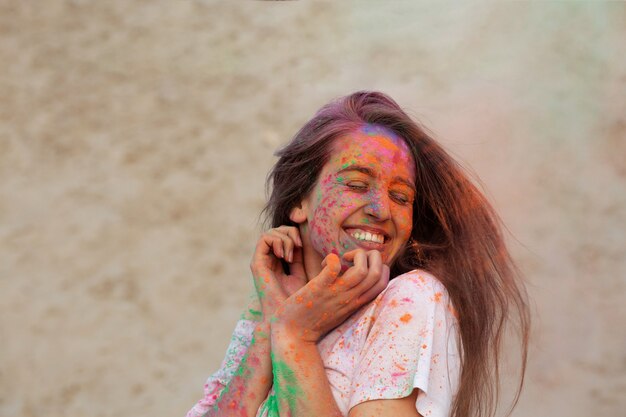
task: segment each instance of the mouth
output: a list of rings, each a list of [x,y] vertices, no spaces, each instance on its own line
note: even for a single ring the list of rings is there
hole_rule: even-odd
[[[381,230],[371,228],[355,227],[348,227],[344,229],[346,233],[356,245],[368,249],[374,249],[381,250],[392,238],[385,232]]]

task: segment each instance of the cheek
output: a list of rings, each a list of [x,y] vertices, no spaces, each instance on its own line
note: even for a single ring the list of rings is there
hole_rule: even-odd
[[[412,232],[413,220],[412,216],[413,212],[412,208],[406,208],[406,209],[398,211],[395,216],[398,233],[399,236],[408,240]]]
[[[317,205],[314,210],[312,216],[309,220],[311,241],[316,250],[321,253],[325,254],[338,251],[337,242],[339,235],[342,222],[348,217],[355,207],[355,203],[342,198],[342,193],[338,192],[327,192],[325,197],[319,200]]]

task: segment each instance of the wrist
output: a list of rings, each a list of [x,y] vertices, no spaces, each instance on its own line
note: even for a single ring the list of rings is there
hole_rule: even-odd
[[[253,340],[257,342],[266,341],[270,341],[270,325],[269,321],[264,320],[256,323],[253,333]]]
[[[270,321],[270,329],[269,327],[271,342],[273,347],[286,346],[297,344],[298,345],[308,344],[315,345],[319,339],[319,335],[309,329],[298,327],[295,322],[283,320],[274,316]]]

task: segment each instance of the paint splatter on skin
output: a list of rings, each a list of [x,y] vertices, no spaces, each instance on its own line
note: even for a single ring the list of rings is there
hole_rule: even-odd
[[[361,401],[375,399],[406,396],[413,385],[414,378],[419,375],[428,377],[430,390],[428,395],[446,401],[451,399],[448,381],[448,370],[458,367],[455,357],[456,345],[447,345],[455,337],[449,337],[451,328],[445,323],[454,323],[448,304],[444,303],[448,298],[443,286],[427,273],[412,272],[396,278],[390,283],[382,297],[371,303],[362,312],[353,315],[337,329],[321,340],[316,349],[323,361],[325,368],[339,371],[326,374],[338,406],[344,414],[348,414],[348,395],[358,395]],[[272,364],[273,372],[267,372],[268,378],[264,383],[274,383],[274,388],[268,397],[265,391],[256,394],[262,400],[261,414],[272,417],[285,416],[292,410],[302,410],[309,401],[314,401],[321,397],[319,385],[309,386],[307,381],[315,380],[310,373],[311,353],[302,351],[298,341],[283,343],[284,351],[277,352]],[[226,386],[218,412],[238,416],[243,415],[241,410],[229,408],[233,399],[248,398],[249,375],[235,364],[234,376],[239,383]],[[266,357],[247,357],[244,363],[253,374],[261,359],[272,361],[269,351]],[[246,351],[238,346],[225,363],[232,369],[234,360]],[[215,404],[218,390],[207,392],[206,401],[211,405]],[[434,315],[422,315],[423,306],[432,306]],[[432,405],[425,404],[422,415],[431,415]],[[362,354],[364,358],[356,364],[352,358]],[[308,301],[305,296],[299,307],[304,307]],[[439,303],[435,301],[437,293],[441,294]],[[247,344],[246,339],[242,339],[240,345]],[[357,380],[345,375],[358,376]],[[191,416],[196,417],[203,414],[198,413]],[[235,336],[236,341],[242,336]]]
[[[337,139],[334,143],[330,159],[323,169],[314,190],[302,203],[307,219],[307,228],[301,228],[303,240],[311,242],[312,248],[305,252],[305,262],[309,265],[319,265],[327,254],[334,253],[343,258],[343,254],[354,249],[379,250],[385,264],[389,265],[399,256],[410,236],[412,226],[415,174],[414,164],[411,153],[404,141],[391,132],[372,125],[367,125],[354,133]],[[356,231],[364,233],[368,232],[385,236],[383,243],[360,240],[353,236]],[[341,261],[344,270],[351,266],[346,260]]]
[[[298,398],[304,394],[299,385],[293,370],[284,362],[277,359],[272,352],[271,354],[272,365],[274,378],[274,391],[269,397],[263,406],[267,413],[268,417],[279,417],[280,413],[279,400],[282,399],[286,401],[290,409],[295,409]]]

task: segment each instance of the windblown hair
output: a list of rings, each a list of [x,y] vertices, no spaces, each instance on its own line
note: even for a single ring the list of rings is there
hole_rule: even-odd
[[[402,138],[410,148],[416,167],[416,191],[411,242],[391,267],[393,277],[417,268],[432,272],[446,287],[457,315],[459,326],[461,368],[459,386],[452,408],[452,417],[485,417],[494,415],[498,402],[500,383],[500,352],[508,322],[516,324],[521,344],[521,369],[518,388],[509,413],[517,403],[522,389],[527,359],[530,318],[525,289],[520,275],[504,243],[499,217],[486,199],[455,160],[389,97],[379,92],[361,91],[335,100],[323,107],[299,130],[291,141],[275,154],[280,158],[267,177],[267,186],[271,193],[263,212],[273,227],[295,225],[289,218],[289,212],[313,190],[324,164],[328,161],[334,140],[357,130],[365,124],[382,126]]]

